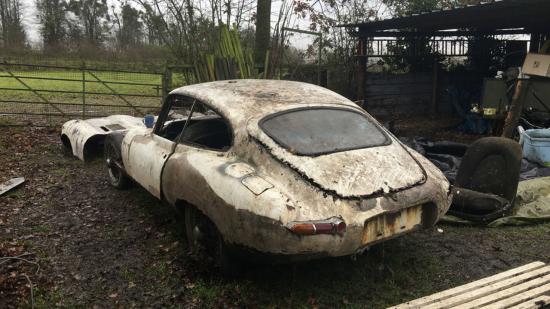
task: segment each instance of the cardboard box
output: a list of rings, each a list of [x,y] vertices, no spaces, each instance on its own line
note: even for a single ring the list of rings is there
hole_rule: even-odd
[[[523,73],[527,75],[546,77],[550,77],[550,55],[541,54],[529,53],[526,58],[522,69]]]

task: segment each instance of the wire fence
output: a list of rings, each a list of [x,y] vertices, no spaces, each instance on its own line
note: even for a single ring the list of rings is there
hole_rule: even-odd
[[[139,116],[150,113],[157,113],[162,103],[162,100],[175,85],[179,86],[195,82],[192,67],[185,66],[167,67],[161,71],[144,71],[103,69],[90,67],[85,64],[78,66],[65,66],[45,64],[11,63],[0,63],[0,125],[55,125],[64,120],[75,118],[83,118],[100,117],[115,114],[125,114]]]

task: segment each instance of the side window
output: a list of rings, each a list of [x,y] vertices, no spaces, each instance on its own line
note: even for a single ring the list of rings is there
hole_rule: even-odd
[[[165,107],[161,112],[157,120],[157,123],[154,130],[155,134],[175,142],[185,126],[191,112],[192,107],[195,100],[189,97],[179,96],[176,95],[169,98],[168,104]]]
[[[228,122],[216,112],[201,102],[196,101],[187,124],[184,128],[179,140],[180,143],[194,146],[223,151],[229,149],[232,144],[232,131]]]

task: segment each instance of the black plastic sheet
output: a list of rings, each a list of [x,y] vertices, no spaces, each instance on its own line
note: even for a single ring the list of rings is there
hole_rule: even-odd
[[[401,141],[430,160],[434,165],[440,169],[451,183],[454,183],[462,157],[469,145],[447,141],[431,141],[425,138],[419,137],[415,138],[400,138]],[[542,166],[536,163],[530,162],[523,158],[520,174],[520,181],[530,179],[550,176],[550,168]]]

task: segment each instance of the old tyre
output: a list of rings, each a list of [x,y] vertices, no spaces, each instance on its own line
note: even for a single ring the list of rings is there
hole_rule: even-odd
[[[125,189],[129,187],[131,183],[131,181],[124,171],[122,163],[122,159],[120,153],[111,141],[106,141],[104,148],[104,155],[108,170],[109,182],[112,186],[118,189]]]
[[[224,241],[223,238],[213,223],[207,217],[194,207],[190,205],[186,205],[184,213],[185,232],[189,251],[194,256],[199,258],[206,254],[212,257],[216,266],[223,274],[232,276],[237,275],[240,271],[240,263],[237,261]]]

